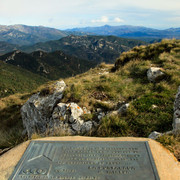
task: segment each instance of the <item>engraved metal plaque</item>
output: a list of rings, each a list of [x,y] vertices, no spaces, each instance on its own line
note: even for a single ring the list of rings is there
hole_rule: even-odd
[[[150,150],[148,142],[142,141],[135,142],[105,141],[36,141],[32,141],[28,147],[26,151],[19,162],[9,180],[79,180],[159,180],[158,173]]]

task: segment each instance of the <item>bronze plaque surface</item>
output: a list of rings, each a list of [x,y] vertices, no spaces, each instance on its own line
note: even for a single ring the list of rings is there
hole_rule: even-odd
[[[144,141],[133,142],[131,141],[126,142],[118,141],[32,141],[29,145],[26,151],[19,162],[9,180],[54,180],[159,180],[158,174],[149,146],[148,142]]]

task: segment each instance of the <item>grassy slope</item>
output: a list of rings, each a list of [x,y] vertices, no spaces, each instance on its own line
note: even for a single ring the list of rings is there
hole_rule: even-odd
[[[132,51],[123,54],[124,57],[127,57],[129,53],[130,55],[129,61],[127,61],[118,66],[118,70],[116,72],[105,75],[98,75],[98,72],[105,68],[111,68],[107,66],[103,68],[97,68],[84,74],[71,79],[66,80],[66,82],[69,86],[66,92],[65,102],[72,100],[77,102],[80,106],[85,106],[92,110],[96,107],[100,107],[106,110],[115,110],[115,108],[102,102],[100,103],[96,101],[100,97],[101,100],[111,101],[112,104],[121,101],[130,102],[130,108],[125,116],[112,116],[103,118],[100,127],[95,136],[129,136],[146,137],[153,131],[164,132],[172,130],[173,110],[173,105],[178,86],[180,85],[180,41],[172,40],[173,41],[165,40],[160,43],[154,44],[147,47],[139,47],[137,52],[132,55]],[[176,158],[180,159],[180,137],[176,137],[169,135],[165,135],[158,140],[176,154]],[[147,70],[152,66],[163,68],[166,74],[166,78],[162,81],[158,83],[150,83],[147,78]],[[144,53],[139,56],[139,51]],[[93,94],[99,94],[98,98]],[[158,108],[153,108],[154,104]],[[118,62],[121,57],[116,61]]]
[[[0,98],[7,96],[11,94],[17,93],[30,92],[38,87],[42,84],[48,81],[47,80],[47,79],[38,75],[32,73],[26,70],[19,67],[14,66],[9,64],[3,63],[5,62],[0,61]]]
[[[115,72],[111,72],[113,65],[109,65],[101,64],[100,66],[85,73],[74,77],[65,79],[66,84],[68,85],[62,102],[75,102],[82,106],[86,107],[93,112],[93,115],[83,117],[86,119],[92,119],[97,120],[97,116],[94,110],[100,107],[105,111],[116,110],[117,108],[112,104],[116,104],[121,101],[130,102],[130,106],[126,115],[113,115],[103,118],[96,134],[91,134],[94,136],[101,136],[105,137],[110,136],[127,136],[146,137],[153,131],[165,132],[172,130],[173,109],[173,105],[178,86],[180,85],[180,41],[173,40],[171,41],[164,41],[158,44],[152,45],[147,48],[143,47],[139,47],[139,50],[145,53],[149,52],[149,48],[161,49],[161,52],[148,58],[143,55],[143,58],[138,58],[138,52],[131,56],[131,60],[119,65]],[[0,137],[0,147],[6,147],[10,144],[13,145],[17,143],[10,135],[15,131],[15,127],[11,128],[11,124],[15,123],[16,127],[21,126],[21,121],[19,111],[18,111],[21,105],[30,95],[15,95],[0,100],[0,112],[1,122],[3,122],[3,127],[12,133],[2,138]],[[180,137],[176,137],[171,135],[165,135],[158,140],[173,152],[178,159],[180,159]],[[157,66],[163,68],[166,74],[166,78],[160,82],[155,84],[148,81],[146,75],[148,69],[152,66]],[[171,48],[167,52],[163,51],[164,44],[171,44]],[[2,128],[0,128],[0,136],[3,136]],[[111,104],[103,103],[110,100]],[[101,74],[104,72],[110,72],[107,74]],[[156,104],[156,108],[152,107]],[[17,107],[14,110],[13,107]]]

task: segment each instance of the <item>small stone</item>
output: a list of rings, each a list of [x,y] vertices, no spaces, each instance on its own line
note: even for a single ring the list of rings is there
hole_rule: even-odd
[[[102,112],[102,109],[101,108],[97,108],[96,111],[98,113]]]
[[[86,114],[91,114],[91,110],[90,112],[86,107],[83,107],[83,113]]]
[[[114,116],[119,114],[119,111],[111,111],[106,115],[109,116]]]
[[[98,120],[101,120],[105,115],[105,113],[104,112],[100,112],[97,117],[98,117]]]
[[[127,112],[127,110],[130,104],[128,103],[127,103],[123,105],[118,109],[118,113],[122,115],[125,115]]]
[[[164,73],[162,68],[155,67],[151,67],[147,72],[147,76],[149,81],[152,82],[157,82],[163,79],[165,75],[165,73]]]
[[[151,133],[148,137],[148,138],[156,140],[158,137],[162,136],[162,133],[160,133],[155,131]]]
[[[158,106],[153,104],[152,107],[152,109],[156,109]]]

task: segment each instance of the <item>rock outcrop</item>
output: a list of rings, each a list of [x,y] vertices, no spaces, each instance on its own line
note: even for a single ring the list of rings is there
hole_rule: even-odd
[[[25,103],[21,109],[21,113],[23,122],[23,124],[27,132],[29,138],[35,133],[45,133],[48,125],[51,120],[52,113],[54,109],[58,102],[62,99],[64,90],[65,90],[66,84],[63,82],[65,81],[59,81],[54,84],[53,85],[53,86],[43,90],[39,93],[35,94]]]
[[[180,87],[179,85],[178,92],[176,95],[175,101],[174,104],[174,110],[173,125],[173,133],[178,134],[180,134]]]
[[[52,116],[52,120],[54,128],[54,131],[57,131],[62,133],[66,133],[71,135],[80,134],[85,134],[90,132],[96,125],[97,124],[93,121],[89,121],[85,122],[82,117],[85,113],[81,107],[80,107],[75,103],[69,103],[67,104],[63,103],[59,103],[54,110]]]
[[[85,122],[82,118],[83,114],[89,113],[86,109],[86,112],[74,102],[66,104],[64,103],[60,103],[61,98],[62,100],[63,95],[66,85],[63,81],[58,81],[50,87],[44,89],[39,93],[35,94],[25,103],[21,109],[21,113],[24,127],[26,131],[29,138],[34,134],[48,135],[52,135],[69,134],[67,135],[85,134],[90,132],[97,123],[90,121]]]
[[[162,68],[155,67],[151,67],[147,72],[147,76],[149,81],[152,82],[157,82],[164,78],[165,77],[165,73],[163,72]]]

